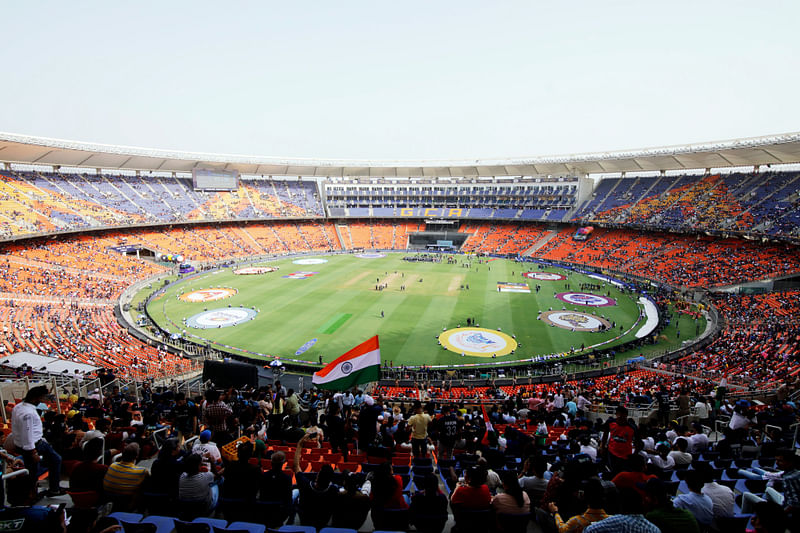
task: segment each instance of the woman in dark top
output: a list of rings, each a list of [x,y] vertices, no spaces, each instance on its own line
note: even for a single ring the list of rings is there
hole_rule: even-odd
[[[338,528],[345,528],[359,530],[364,523],[370,510],[370,490],[371,484],[368,480],[360,487],[358,476],[351,473],[345,477],[344,486],[339,492],[333,513],[332,522],[333,527]]]
[[[425,475],[424,486],[424,491],[417,492],[411,499],[410,510],[410,521],[419,531],[441,531],[446,522],[448,517],[447,508],[448,502],[447,498],[439,489],[439,478],[433,473]],[[441,517],[441,520],[437,520],[433,517]]]
[[[302,448],[306,441],[316,438],[316,434],[306,433],[297,443],[293,464],[293,469],[295,473],[299,494],[298,512],[302,525],[309,525],[319,529],[325,527],[330,520],[335,506],[338,493],[338,487],[332,483],[333,475],[333,468],[327,464],[323,465],[313,482],[302,472],[299,464]]]
[[[185,468],[181,459],[181,452],[177,438],[169,438],[163,445],[159,452],[158,457],[153,463],[151,467],[151,475],[148,481],[148,492],[161,493],[165,493],[172,497],[177,497],[178,493],[178,481]]]
[[[376,468],[372,484],[371,498],[373,510],[388,509],[408,509],[408,504],[403,496],[402,476],[394,475],[390,463],[387,462],[380,465]]]

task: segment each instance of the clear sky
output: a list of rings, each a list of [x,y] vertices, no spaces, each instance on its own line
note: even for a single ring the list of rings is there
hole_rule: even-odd
[[[455,159],[546,155],[718,140],[800,130],[800,40],[797,36],[800,1],[531,1],[351,1],[215,2],[162,0],[133,2],[3,2],[0,35],[0,131],[95,142],[193,151],[293,157],[381,159]]]

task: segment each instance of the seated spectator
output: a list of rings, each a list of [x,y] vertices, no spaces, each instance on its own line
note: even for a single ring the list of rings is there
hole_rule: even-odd
[[[528,494],[533,505],[538,505],[539,501],[544,493],[548,485],[548,480],[543,476],[547,470],[547,463],[543,456],[537,456],[526,459],[523,465],[523,469],[519,476],[519,484]]]
[[[784,509],[790,518],[797,518],[800,510],[800,458],[794,450],[790,448],[781,448],[776,454],[776,465],[778,469],[782,470],[781,478],[784,486]]]
[[[298,511],[302,525],[308,525],[319,529],[326,526],[330,520],[335,506],[338,493],[338,487],[332,483],[333,475],[333,468],[327,464],[323,465],[313,482],[303,474],[299,464],[303,446],[308,440],[316,438],[316,434],[305,433],[297,444],[293,465],[293,469],[295,473],[299,493],[298,506]]]
[[[216,478],[216,474],[212,472],[201,472],[201,465],[203,458],[199,455],[195,454],[191,454],[184,461],[186,471],[182,473],[179,479],[179,483],[178,496],[180,501],[185,502],[202,504],[206,512],[211,511],[215,509],[219,498],[219,487],[215,482]]]
[[[105,495],[121,506],[127,508],[132,508],[138,499],[142,486],[148,476],[148,469],[135,465],[139,455],[139,444],[131,443],[124,447],[120,460],[109,466],[103,481],[103,486]]]
[[[664,482],[656,478],[648,481],[645,485],[645,489],[648,497],[654,509],[647,513],[646,518],[660,529],[662,533],[700,533],[700,528],[692,513],[684,509],[675,507],[671,501],[665,487]]]
[[[689,510],[702,528],[710,526],[713,519],[713,503],[710,497],[702,493],[703,485],[704,487],[702,473],[696,470],[689,470],[685,479],[690,492],[678,495],[673,501],[673,504],[676,508]]]
[[[716,529],[715,521],[719,518],[725,518],[734,516],[734,509],[735,499],[733,490],[729,487],[719,484],[712,479],[711,473],[709,470],[706,474],[707,481],[702,488],[702,493],[710,498],[712,502],[712,509],[713,515],[712,528]]]
[[[77,492],[84,492],[95,491],[102,494],[104,478],[109,467],[98,462],[103,456],[103,438],[95,438],[88,441],[83,448],[84,458],[72,471],[70,475],[69,484],[70,491]]]
[[[365,522],[371,506],[370,502],[371,482],[368,480],[359,486],[359,477],[353,473],[348,473],[344,479],[344,486],[339,491],[332,517],[332,526],[336,528],[345,528],[359,530]]]
[[[249,442],[244,442],[237,447],[237,460],[226,465],[225,469],[224,480],[222,487],[223,496],[226,498],[250,500],[255,500],[259,487],[260,481],[262,474],[260,467],[249,462],[253,452],[253,444]]]
[[[496,495],[492,500],[491,504],[496,513],[509,514],[525,514],[530,512],[530,500],[528,494],[521,488],[516,475],[513,471],[507,470],[503,470],[501,476],[503,492]]]
[[[157,458],[151,466],[151,474],[147,484],[148,488],[151,492],[162,494],[167,494],[171,497],[176,498],[178,494],[178,484],[181,474],[185,471],[185,467],[181,459],[181,451],[177,438],[171,438],[166,440],[159,451]]]
[[[401,476],[393,474],[391,463],[385,461],[376,468],[372,482],[371,499],[371,505],[374,514],[376,510],[389,509],[408,509],[408,503],[403,495],[403,482]]]
[[[617,488],[621,491],[624,489],[632,489],[637,491],[642,498],[646,496],[644,488],[644,484],[649,480],[658,477],[653,475],[649,475],[645,473],[645,461],[643,457],[638,455],[631,455],[624,470],[615,476],[612,481]]]
[[[585,528],[591,524],[605,519],[609,516],[604,509],[604,489],[601,483],[598,479],[590,479],[586,486],[586,494],[587,508],[584,513],[571,517],[565,522],[560,515],[556,503],[549,502],[549,511],[554,514],[555,523],[559,533],[581,533]]]
[[[447,516],[447,498],[439,489],[439,478],[433,473],[425,475],[424,487],[424,491],[418,492],[412,496],[410,506],[411,522],[418,530],[422,530],[429,524],[426,522],[437,516]]]
[[[654,523],[650,521],[642,514],[644,509],[642,499],[637,491],[630,489],[620,489],[620,514],[592,523],[584,529],[584,533],[661,533],[661,530]]]
[[[454,512],[458,509],[465,509],[474,510],[487,509],[490,507],[492,498],[486,483],[486,471],[480,467],[472,466],[467,469],[464,481],[459,483],[451,495],[450,502]]]
[[[675,464],[675,460],[670,454],[670,446],[665,442],[658,444],[656,449],[657,453],[650,456],[650,463],[661,472],[668,472],[674,470]]]
[[[688,451],[688,440],[684,437],[678,437],[675,441],[675,449],[668,454],[674,461],[676,467],[686,466],[692,463],[693,457]]]
[[[477,464],[480,467],[486,470],[487,476],[486,483],[489,489],[491,494],[496,494],[498,490],[502,487],[502,482],[500,476],[489,466],[488,462],[485,457],[479,457]]]
[[[779,504],[769,501],[765,501],[755,504],[755,515],[752,520],[752,525],[754,529],[755,533],[785,533],[789,524],[786,514]]]

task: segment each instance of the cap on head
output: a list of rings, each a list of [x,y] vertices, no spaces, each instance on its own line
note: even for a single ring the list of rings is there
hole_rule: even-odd
[[[199,436],[199,440],[202,442],[209,442],[211,438],[212,434],[210,430],[206,429],[201,432]]]

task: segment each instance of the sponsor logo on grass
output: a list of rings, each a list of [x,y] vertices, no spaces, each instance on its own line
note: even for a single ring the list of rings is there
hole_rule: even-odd
[[[317,338],[313,338],[301,346],[295,353],[296,356],[300,355],[305,352],[309,349],[316,343],[318,339]]]
[[[386,254],[378,253],[362,253],[358,254],[355,254],[355,257],[363,259],[377,259],[386,257]]]
[[[610,328],[611,324],[606,320],[591,314],[579,312],[567,311],[548,311],[543,313],[540,318],[546,323],[564,329],[579,331],[597,331],[601,325]]]
[[[323,264],[328,262],[328,260],[319,258],[305,258],[301,259],[293,260],[293,264],[304,265],[310,265]]]
[[[280,268],[278,267],[262,266],[264,267],[246,267],[235,270],[233,274],[242,275],[256,275],[268,273],[276,271]]]
[[[510,336],[504,333],[483,328],[456,328],[444,332],[438,337],[442,346],[451,351],[462,354],[481,357],[502,356],[510,353],[517,348],[517,342]]]
[[[499,282],[498,281],[497,286],[500,292],[530,293],[530,287],[525,283]]]
[[[234,326],[252,319],[257,315],[257,311],[253,309],[238,307],[232,308],[222,308],[206,311],[195,315],[186,320],[187,326],[198,329],[208,329]]]
[[[548,272],[524,272],[522,275],[527,278],[542,281],[556,281],[568,279],[564,275],[556,273]]]
[[[318,273],[319,272],[297,271],[299,272],[294,272],[288,275],[281,276],[282,278],[289,279],[305,279],[309,278]]]
[[[227,288],[210,288],[206,289],[201,289],[193,291],[180,295],[179,298],[181,301],[194,303],[207,302],[229,298],[237,293],[237,289]]]
[[[616,305],[616,300],[609,297],[589,293],[573,292],[565,292],[556,294],[556,298],[564,302],[577,305],[596,307],[612,306]]]

